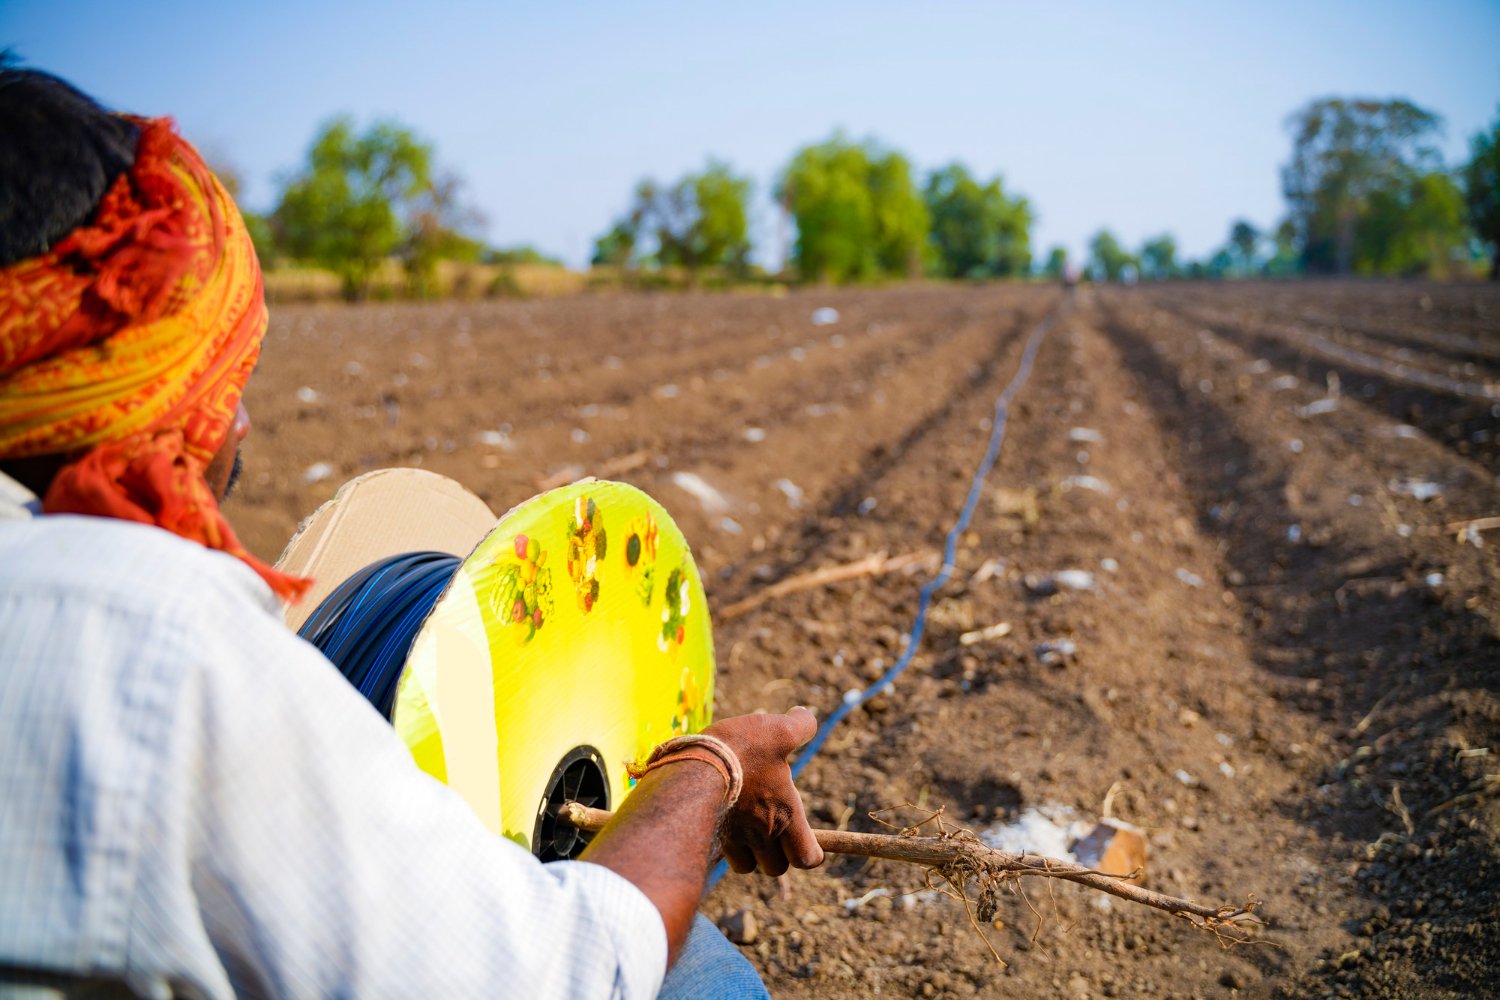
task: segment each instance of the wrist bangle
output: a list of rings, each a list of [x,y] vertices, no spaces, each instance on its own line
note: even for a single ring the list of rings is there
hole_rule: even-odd
[[[743,785],[743,768],[735,752],[719,738],[703,734],[694,734],[676,737],[657,746],[644,762],[626,762],[626,768],[631,777],[638,779],[656,768],[684,760],[696,760],[714,766],[725,782],[726,807],[734,805],[740,795]]]

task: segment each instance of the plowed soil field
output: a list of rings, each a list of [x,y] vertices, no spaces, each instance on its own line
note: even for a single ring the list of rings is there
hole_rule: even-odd
[[[871,812],[899,825],[941,806],[945,823],[981,832],[1029,816],[1117,817],[1145,830],[1149,886],[1208,902],[1264,901],[1254,943],[1230,948],[1181,921],[1059,883],[1027,882],[984,927],[999,964],[958,901],[931,891],[916,868],[844,858],[776,880],[730,877],[707,898],[704,911],[729,923],[777,996],[1459,996],[1492,994],[1500,980],[1500,407],[1500,292],[1478,286],[1306,284],[1059,289],[1036,286],[798,292],[781,298],[730,295],[598,297],[543,302],[278,308],[249,403],[256,428],[231,514],[254,550],[273,559],[298,522],[342,482],[369,468],[416,464],[459,479],[500,511],[552,484],[591,474],[635,483],[666,503],[693,542],[714,608],[725,608],[793,575],[870,556],[938,553],[984,451],[996,398],[1013,376],[1028,333],[1047,323],[1034,370],[1012,405],[1006,439],[909,671],[842,724],[800,782],[814,824],[881,831]],[[825,713],[879,677],[899,655],[932,560],[790,595],[716,622],[720,715],[806,704]],[[1009,633],[966,643],[960,637],[1003,622]]]

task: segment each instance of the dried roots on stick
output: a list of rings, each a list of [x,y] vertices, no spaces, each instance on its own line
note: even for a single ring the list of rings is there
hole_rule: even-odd
[[[1211,906],[1147,889],[1127,881],[1138,873],[1111,874],[1048,856],[997,850],[983,844],[968,830],[947,831],[937,836],[917,836],[913,827],[898,835],[865,833],[823,829],[813,831],[824,852],[901,861],[923,866],[959,891],[968,906],[967,886],[978,889],[977,918],[985,923],[993,918],[1000,890],[1027,877],[1061,878],[1122,899],[1169,913],[1215,934],[1225,945],[1242,942],[1245,924],[1259,922],[1253,915],[1260,903],[1251,896],[1244,905]],[[613,813],[570,802],[562,807],[561,818],[587,832],[603,829]]]

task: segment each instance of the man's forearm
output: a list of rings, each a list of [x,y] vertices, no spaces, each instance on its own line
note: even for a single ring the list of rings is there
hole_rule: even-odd
[[[666,930],[670,964],[675,958],[687,935],[703,891],[724,810],[724,782],[712,766],[693,760],[686,760],[645,774],[610,822],[595,838],[579,859],[611,869],[637,886],[659,910]]]

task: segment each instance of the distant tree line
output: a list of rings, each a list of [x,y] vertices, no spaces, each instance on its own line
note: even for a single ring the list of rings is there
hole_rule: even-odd
[[[1225,244],[1203,261],[1181,262],[1169,233],[1148,240],[1133,255],[1106,229],[1091,239],[1088,272],[1098,280],[1247,277],[1251,276],[1344,275],[1450,278],[1473,272],[1488,259],[1490,279],[1500,278],[1500,118],[1471,140],[1469,161],[1455,169],[1446,168],[1432,142],[1441,127],[1440,117],[1407,101],[1328,98],[1310,103],[1290,118],[1293,152],[1280,177],[1289,212],[1271,232],[1262,232],[1247,220],[1234,221]]]
[[[797,227],[789,262],[803,280],[835,283],[933,275],[961,278],[999,277],[1026,274],[1030,268],[1031,207],[1024,197],[1007,195],[1000,177],[982,183],[957,161],[930,173],[920,185],[908,158],[872,139],[859,142],[838,133],[826,141],[799,149],[777,179],[772,194]],[[705,267],[742,275],[749,269],[748,216],[752,182],[734,174],[727,165],[711,161],[703,172],[688,174],[668,186],[649,179],[639,182],[628,210],[596,242],[592,263],[632,269],[680,266],[692,276]]]
[[[1488,263],[1491,279],[1500,276],[1500,118],[1471,140],[1468,162],[1449,169],[1433,144],[1442,119],[1408,101],[1327,98],[1310,103],[1289,119],[1293,150],[1280,175],[1288,213],[1268,232],[1243,219],[1233,222],[1223,246],[1202,260],[1184,261],[1170,232],[1153,236],[1132,251],[1106,228],[1090,239],[1085,273],[1100,281],[1314,275],[1459,277]],[[1055,247],[1034,263],[1030,235],[1036,216],[1028,199],[1006,188],[1000,176],[982,180],[956,161],[919,176],[906,155],[873,139],[858,141],[839,133],[796,150],[770,191],[796,229],[786,262],[803,281],[840,283],[931,276],[959,279],[1065,275],[1070,269],[1066,249]],[[410,295],[431,294],[439,261],[511,265],[560,263],[529,247],[496,249],[477,238],[485,219],[465,200],[462,179],[437,165],[433,146],[399,123],[379,120],[361,131],[348,116],[332,119],[318,130],[301,169],[280,179],[276,207],[267,214],[246,216],[263,261],[292,261],[333,271],[349,299],[366,295],[377,272],[398,261]],[[753,183],[724,162],[714,160],[670,183],[640,180],[624,213],[595,241],[593,263],[635,273],[680,269],[691,285],[707,270],[737,281],[751,276],[750,205]]]
[[[596,241],[593,263],[631,268],[646,260],[656,266],[680,266],[694,279],[705,267],[720,267],[742,277],[749,268],[748,212],[747,207],[751,181],[733,174],[728,165],[711,161],[703,172],[685,176],[672,185],[661,185],[649,178],[638,183],[629,211]]]
[[[323,268],[337,275],[345,298],[358,299],[368,294],[375,275],[392,260],[400,263],[408,294],[422,298],[434,292],[434,276],[439,262],[561,265],[532,247],[492,248],[473,235],[484,225],[484,217],[465,201],[460,176],[437,166],[433,146],[396,121],[376,121],[361,132],[349,116],[339,116],[322,125],[315,136],[302,169],[280,179],[276,207],[265,215],[246,213],[246,221],[261,260],[269,266],[283,260]]]

